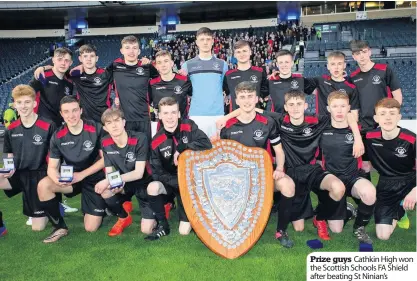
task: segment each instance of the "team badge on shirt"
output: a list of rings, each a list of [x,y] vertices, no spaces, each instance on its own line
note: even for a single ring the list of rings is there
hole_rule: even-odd
[[[84,142],[83,145],[83,150],[88,151],[90,151],[94,149],[94,147],[91,141],[88,140]]]
[[[294,81],[291,81],[291,88],[294,89],[298,89],[299,87],[298,82],[296,80],[292,80]]]
[[[178,95],[183,93],[182,87],[180,86],[175,86],[174,89],[174,93]]]
[[[33,138],[34,141],[33,144],[38,145],[39,145],[43,144],[42,137],[40,135],[36,134]]]
[[[68,96],[69,94],[70,96],[70,91],[69,87],[65,87],[64,91],[66,92],[64,94]]]
[[[376,75],[374,76],[373,76],[372,80],[373,82],[371,83],[376,84],[380,84],[381,83],[381,79],[380,76]]]
[[[95,77],[94,80],[94,85],[98,85],[98,86],[102,84],[102,82],[100,78],[101,77]]]
[[[398,153],[394,154],[398,157],[404,158],[402,157],[407,157],[406,151],[407,152],[405,148],[401,147],[397,147],[395,151]]]
[[[258,82],[258,78],[254,75],[253,74],[250,78],[250,81],[254,83],[257,83]]]
[[[126,161],[131,162],[137,161],[136,160],[136,158],[133,152],[128,152],[126,155]]]
[[[256,140],[260,140],[264,139],[263,132],[262,130],[256,130],[254,133],[254,137],[252,137]]]
[[[354,138],[352,133],[348,133],[347,135],[346,133],[345,139],[346,137],[346,141],[344,141],[348,144],[352,144],[354,142]]]
[[[307,127],[307,129],[306,127],[303,131],[303,136],[311,136],[312,134],[313,129],[312,131],[312,129]]]
[[[188,143],[188,139],[187,136],[184,136],[182,139],[183,144],[184,143]]]
[[[142,67],[138,67],[137,69],[136,67],[136,71],[138,75],[144,75],[144,69]]]
[[[338,91],[343,93],[346,94],[347,94],[346,90],[344,89],[339,89]]]
[[[214,62],[213,65],[213,69],[216,70],[220,70],[220,64],[218,62]]]

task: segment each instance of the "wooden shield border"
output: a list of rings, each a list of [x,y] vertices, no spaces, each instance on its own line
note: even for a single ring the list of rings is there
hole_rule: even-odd
[[[195,232],[205,245],[218,255],[228,259],[233,259],[243,255],[251,249],[261,236],[267,224],[272,206],[274,185],[272,176],[273,172],[271,157],[264,149],[251,147],[247,147],[233,140],[219,140],[213,143],[213,148],[205,151],[192,151],[188,150],[182,153],[179,158],[178,173],[180,192],[185,211],[190,222]],[[251,215],[247,221],[242,214],[237,222],[232,229],[233,230],[240,223],[246,221],[245,225],[251,225],[242,233],[240,241],[232,245],[221,239],[217,232],[210,224],[207,214],[202,207],[202,203],[198,200],[197,187],[196,181],[194,175],[195,164],[208,160],[218,161],[214,158],[224,154],[235,157],[233,159],[246,160],[256,164],[260,171],[257,177],[259,189],[256,203],[256,207],[252,209]],[[220,163],[231,163],[239,168],[244,166],[231,162],[223,160],[215,163],[216,168]],[[203,186],[204,194],[208,195],[203,181],[200,185]],[[197,211],[193,204],[200,210],[200,212]]]

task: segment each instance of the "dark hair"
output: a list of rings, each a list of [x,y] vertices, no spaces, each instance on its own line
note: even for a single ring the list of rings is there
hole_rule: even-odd
[[[168,106],[175,105],[175,103],[178,107],[179,110],[179,106],[178,103],[175,98],[171,97],[165,97],[161,99],[158,104],[158,110],[161,111],[161,107],[164,106]]]
[[[246,46],[250,48],[250,46],[249,42],[248,42],[244,40],[240,40],[236,42],[233,46],[233,50],[236,50],[242,48]]]
[[[292,98],[297,98],[301,99],[305,101],[306,97],[304,92],[300,90],[291,90],[286,93],[285,93],[284,97],[285,103]]]
[[[369,48],[369,45],[367,41],[361,40],[353,40],[351,41],[350,42],[350,49],[352,52],[353,53],[358,52],[366,48]]]
[[[55,49],[54,54],[54,56],[59,56],[59,55],[63,56],[67,54],[69,54],[71,58],[71,60],[73,55],[71,50],[65,47],[63,47]]]
[[[235,93],[236,95],[243,92],[256,92],[256,84],[252,83],[248,81],[243,81],[245,82],[240,82],[235,88]]]
[[[84,53],[93,53],[97,54],[97,49],[94,45],[88,44],[84,44],[86,45],[82,45],[79,49],[79,54],[82,55]]]
[[[81,108],[79,100],[74,96],[72,95],[68,95],[70,96],[65,96],[61,99],[60,104],[60,110],[63,104],[72,103],[77,103]]]
[[[213,36],[213,34],[212,30],[206,27],[203,27],[201,28],[197,31],[196,36],[197,37],[201,35]]]
[[[277,54],[276,56],[277,58],[281,56],[289,55],[289,56],[293,57],[293,54],[288,50],[280,50]]]

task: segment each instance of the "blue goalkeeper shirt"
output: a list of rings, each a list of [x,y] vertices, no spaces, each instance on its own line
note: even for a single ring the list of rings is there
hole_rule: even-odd
[[[223,88],[222,90],[224,76],[228,69],[227,63],[223,60],[219,59],[214,56],[207,60],[201,58],[198,56],[182,64],[182,67],[189,75],[193,90],[191,104],[189,112],[189,116],[217,116],[224,115],[224,109]]]

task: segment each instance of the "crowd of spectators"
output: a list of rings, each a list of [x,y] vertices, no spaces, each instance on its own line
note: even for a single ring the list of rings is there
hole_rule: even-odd
[[[274,29],[261,35],[257,34],[251,26],[244,32],[235,32],[232,30],[219,30],[215,32],[213,51],[213,55],[228,62],[229,70],[237,67],[237,61],[233,54],[233,44],[242,39],[250,42],[252,51],[251,61],[254,66],[265,67],[267,73],[271,73],[272,71],[277,69],[276,60],[276,54],[284,45],[288,44],[292,45],[295,42],[306,41],[313,36],[315,39],[316,33],[313,27],[311,30],[304,26],[297,25],[297,22],[279,23]],[[152,39],[148,42],[142,39],[142,48],[149,53],[153,57],[159,50],[167,50],[171,52],[173,57],[176,69],[180,69],[183,63],[188,60],[195,57],[198,53],[198,49],[195,42],[195,35],[186,35],[180,34],[174,39],[167,42],[159,40]]]

